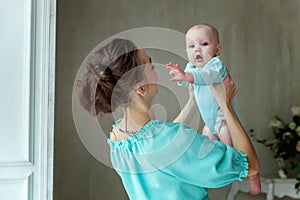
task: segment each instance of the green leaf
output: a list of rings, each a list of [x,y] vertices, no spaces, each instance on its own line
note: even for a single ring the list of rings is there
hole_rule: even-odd
[[[293,130],[295,129],[297,125],[296,124],[295,122],[290,122],[292,123],[289,123],[288,127]]]

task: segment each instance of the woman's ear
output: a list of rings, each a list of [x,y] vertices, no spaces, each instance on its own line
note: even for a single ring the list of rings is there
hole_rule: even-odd
[[[141,96],[145,96],[146,94],[146,89],[144,85],[137,87],[137,89],[135,90],[137,94]]]
[[[221,54],[222,49],[221,44],[218,44],[217,46],[215,55],[217,56]]]

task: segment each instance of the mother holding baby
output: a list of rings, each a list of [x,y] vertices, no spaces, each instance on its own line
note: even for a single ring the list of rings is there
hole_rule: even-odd
[[[157,91],[157,74],[150,58],[143,49],[139,49],[133,42],[123,39],[115,39],[93,53],[88,59],[86,66],[86,72],[83,78],[77,82],[79,100],[84,109],[94,115],[101,113],[111,113],[117,108],[122,108],[123,116],[114,123],[108,142],[111,152],[111,160],[114,168],[121,178],[129,198],[134,200],[143,199],[171,199],[198,199],[208,199],[207,188],[215,188],[224,186],[233,182],[258,173],[260,168],[257,156],[248,136],[235,113],[230,102],[236,93],[236,89],[229,75],[222,84],[212,85],[211,90],[225,115],[232,139],[233,147],[224,144],[218,141],[212,141],[188,126],[181,123],[175,123],[152,119],[150,110],[151,102]],[[190,97],[188,101],[194,101],[193,92],[190,92]]]

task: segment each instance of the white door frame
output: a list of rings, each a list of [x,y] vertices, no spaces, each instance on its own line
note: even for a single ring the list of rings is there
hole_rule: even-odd
[[[41,138],[40,171],[41,177],[40,184],[41,186],[39,199],[53,200],[53,171],[54,149],[54,122],[55,78],[55,66],[56,22],[56,0],[41,0],[43,1],[36,0],[37,6],[37,22],[39,22],[41,32],[39,36],[41,38],[39,46],[41,54],[36,56],[41,58],[37,60],[36,66],[41,70],[36,80],[40,80],[40,91],[38,91],[40,98],[39,104],[41,109],[37,116],[39,115],[40,123]]]

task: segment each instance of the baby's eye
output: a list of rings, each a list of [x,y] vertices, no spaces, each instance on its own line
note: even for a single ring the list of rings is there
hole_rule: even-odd
[[[203,46],[207,46],[208,44],[208,42],[202,42],[201,45]]]
[[[195,48],[195,45],[193,44],[191,45],[189,45],[188,48]]]

